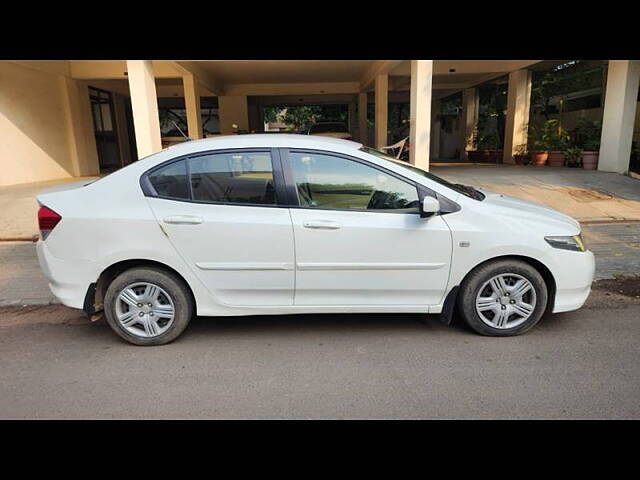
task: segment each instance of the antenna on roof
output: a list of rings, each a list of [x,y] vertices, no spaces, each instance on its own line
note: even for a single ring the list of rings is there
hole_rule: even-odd
[[[180,128],[174,120],[171,121],[176,128],[185,139],[187,141],[191,141],[192,139],[185,134]]]

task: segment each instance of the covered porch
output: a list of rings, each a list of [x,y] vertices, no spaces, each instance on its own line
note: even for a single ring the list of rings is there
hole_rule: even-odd
[[[400,105],[408,118],[406,133],[411,146],[409,162],[428,170],[432,162],[453,157],[464,159],[473,148],[479,114],[479,87],[493,81],[505,85],[506,104],[502,147],[496,163],[513,164],[516,150],[527,142],[531,95],[531,69],[540,64],[541,60],[490,60],[458,61],[436,60],[292,61],[245,60],[237,61],[122,60],[118,61],[20,61],[2,62],[2,92],[13,92],[0,102],[0,120],[7,139],[0,147],[0,155],[10,160],[0,180],[0,186],[105,173],[160,150],[171,143],[183,140],[180,130],[193,139],[244,132],[264,132],[265,126],[264,109],[269,106],[336,105],[347,112],[348,129],[354,139],[367,145],[382,148],[396,140],[390,126]],[[627,172],[636,112],[640,61],[609,61],[603,119],[600,171]],[[453,95],[460,96],[455,132],[451,133],[444,129],[441,102]],[[179,123],[184,120],[179,130],[172,127],[174,118]]]

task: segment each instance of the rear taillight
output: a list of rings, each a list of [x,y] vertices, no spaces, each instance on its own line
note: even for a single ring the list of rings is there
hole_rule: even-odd
[[[38,212],[38,222],[42,240],[46,240],[47,237],[60,221],[62,218],[61,216],[52,210],[44,206],[41,206]]]

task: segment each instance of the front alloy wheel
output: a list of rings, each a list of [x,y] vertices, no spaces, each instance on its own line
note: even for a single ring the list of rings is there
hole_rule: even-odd
[[[506,259],[489,262],[478,267],[469,273],[461,285],[457,300],[458,310],[468,325],[478,333],[490,336],[509,336],[521,334],[532,328],[541,318],[546,308],[548,295],[546,283],[538,270],[524,261],[513,259]]]
[[[531,282],[522,276],[512,273],[498,274],[484,283],[479,290],[476,299],[476,310],[481,320],[489,326],[500,329],[514,328],[525,322],[535,310],[536,302],[536,295],[535,290]]]

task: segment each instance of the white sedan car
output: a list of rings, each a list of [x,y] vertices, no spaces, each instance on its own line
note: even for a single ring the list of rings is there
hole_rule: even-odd
[[[215,316],[349,312],[406,312],[438,314],[448,323],[456,309],[472,329],[483,335],[510,336],[530,330],[546,311],[563,312],[580,308],[589,294],[594,273],[594,255],[585,249],[576,220],[537,204],[449,182],[355,142],[329,138],[289,135],[242,135],[185,142],[145,158],[92,183],[38,195],[41,238],[37,246],[40,264],[54,294],[62,303],[92,315],[103,310],[109,325],[119,336],[136,345],[162,345],[178,337],[194,315]]]

